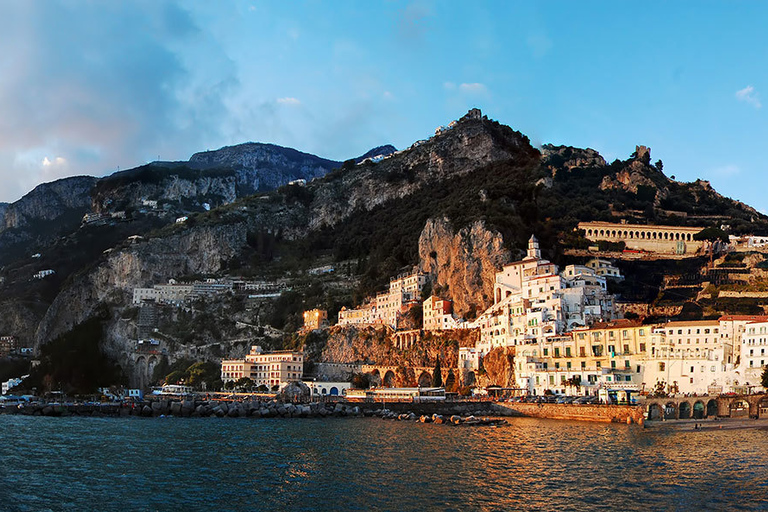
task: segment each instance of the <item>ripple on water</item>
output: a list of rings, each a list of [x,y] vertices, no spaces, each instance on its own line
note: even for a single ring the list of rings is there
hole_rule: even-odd
[[[715,508],[765,509],[768,492],[768,433],[755,431],[657,432],[626,426],[513,418],[509,427],[496,429],[466,428],[375,420],[277,420],[93,418],[40,418],[1,416],[0,421],[0,509],[12,511],[67,510],[125,511],[130,510],[459,510],[622,509],[627,510]]]

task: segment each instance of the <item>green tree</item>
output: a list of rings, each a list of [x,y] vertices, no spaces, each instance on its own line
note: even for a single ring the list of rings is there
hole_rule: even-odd
[[[165,383],[170,385],[177,384],[186,377],[186,372],[180,370],[176,370],[166,375],[165,379]]]
[[[254,382],[248,377],[242,377],[236,381],[234,387],[240,390],[247,391],[251,390],[254,386]]]
[[[729,237],[727,233],[719,228],[710,226],[701,230],[693,236],[693,239],[699,241],[707,241],[714,242],[719,240],[726,244],[729,243]]]
[[[438,357],[433,373],[432,382],[432,387],[442,387],[443,381],[441,371],[441,367],[440,358]]]
[[[761,378],[761,382],[762,386],[766,389],[768,389],[768,366],[766,366],[763,371]]]

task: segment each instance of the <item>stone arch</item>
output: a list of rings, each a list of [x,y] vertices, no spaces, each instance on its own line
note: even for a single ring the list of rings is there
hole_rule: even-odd
[[[374,369],[369,375],[370,375],[370,382],[372,386],[376,386],[377,387],[381,385],[382,381],[381,375],[378,369]]]
[[[468,371],[465,377],[465,386],[470,386],[474,385],[476,381],[476,377],[474,371]]]
[[[156,367],[159,362],[158,359],[155,355],[151,355],[147,361],[147,382],[151,382]]]
[[[668,402],[664,408],[664,419],[668,420],[673,419],[677,419],[677,405],[673,402]]]
[[[706,408],[704,404],[700,399],[694,403],[692,414],[693,419],[703,419],[706,415]]]
[[[445,379],[444,384],[444,385],[446,389],[450,389],[454,388],[456,382],[456,378],[453,369],[450,369]]]
[[[587,236],[591,236],[592,234],[592,229],[588,229],[587,232]]]
[[[634,232],[630,231],[629,234],[629,238],[632,239],[633,239],[634,235]]]
[[[142,355],[137,358],[135,367],[136,369],[135,374],[137,378],[138,384],[138,389],[146,389],[148,384],[147,375],[147,358]]]
[[[617,235],[616,236],[616,232],[617,231],[613,230],[611,235],[612,237],[616,237]]]
[[[663,417],[663,409],[660,404],[656,403],[652,403],[648,405],[647,418],[649,420],[661,420]]]
[[[690,419],[691,415],[691,407],[689,403],[685,401],[678,403],[678,411],[679,419]]]
[[[691,234],[689,234],[691,233],[687,234],[687,241],[691,241],[692,237],[691,239]]]
[[[729,407],[729,414],[731,418],[744,417],[749,417],[749,403],[745,400],[738,399],[732,401]]]
[[[706,408],[705,417],[716,416],[718,415],[718,405],[716,400],[715,399],[711,399],[706,403]]]
[[[334,386],[330,388],[330,390],[329,394],[332,396],[337,396],[339,395],[339,391],[337,387],[335,386]]]
[[[421,387],[430,387],[432,384],[432,376],[429,372],[425,371],[424,371],[419,375],[418,382],[418,386]]]
[[[384,387],[394,387],[395,381],[395,375],[393,371],[389,370],[385,373],[385,374],[382,380],[382,382]]]

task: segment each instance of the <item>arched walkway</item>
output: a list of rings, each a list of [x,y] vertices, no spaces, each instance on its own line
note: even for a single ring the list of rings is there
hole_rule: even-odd
[[[706,417],[706,413],[705,406],[703,402],[699,400],[694,403],[693,410],[693,419],[702,419]]]
[[[707,402],[706,409],[706,415],[704,416],[708,417],[717,416],[718,412],[718,405],[716,400],[712,399]]]
[[[668,420],[673,419],[677,419],[677,405],[673,402],[668,402],[665,406],[664,415],[664,419]]]
[[[660,405],[656,403],[652,403],[648,408],[648,420],[661,420],[663,416],[663,410]]]
[[[428,372],[424,371],[419,375],[418,382],[418,386],[423,387],[430,387],[432,384],[432,377]]]
[[[687,402],[680,402],[678,411],[679,415],[679,419],[689,419],[691,416],[691,408],[689,403]]]
[[[395,383],[395,373],[390,370],[388,370],[385,374],[382,382],[384,387],[394,387]]]
[[[376,369],[368,375],[370,375],[370,382],[372,386],[376,386],[377,387],[381,385],[382,383],[382,379],[380,373],[378,369]]]

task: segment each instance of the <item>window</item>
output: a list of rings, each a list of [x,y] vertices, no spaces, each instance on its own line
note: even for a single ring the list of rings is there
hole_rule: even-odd
[[[617,361],[613,360],[611,362],[611,368],[616,368],[616,362]]]
[[[560,350],[557,346],[555,349],[554,347],[554,357],[560,357]]]
[[[640,343],[639,346],[640,352],[644,353],[646,350],[646,344],[644,343]]]
[[[630,362],[629,360],[625,360],[625,369],[630,369]]]
[[[571,357],[571,347],[566,347],[566,357]]]
[[[543,348],[543,356],[548,356],[548,348]]]
[[[581,361],[581,368],[583,371],[586,367],[586,363],[585,361]]]
[[[585,347],[581,346],[579,352],[581,357],[585,357]]]
[[[624,354],[628,354],[630,353],[629,346],[628,344],[624,344],[623,348],[623,352]]]
[[[665,369],[665,363],[663,362],[659,362],[659,371],[664,371]]]
[[[602,367],[601,361],[596,361],[596,367],[597,369],[601,369]]]
[[[571,370],[572,365],[570,361],[568,361],[567,364],[567,369],[570,370]]]
[[[608,353],[613,357],[615,354],[615,346],[613,345],[609,345],[608,348]]]

